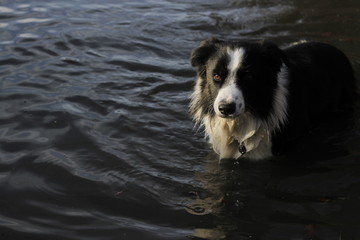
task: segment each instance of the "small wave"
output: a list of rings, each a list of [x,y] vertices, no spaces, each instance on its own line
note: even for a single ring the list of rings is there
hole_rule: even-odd
[[[33,23],[41,23],[48,22],[52,20],[51,18],[26,18],[18,20],[15,22],[24,24]]]

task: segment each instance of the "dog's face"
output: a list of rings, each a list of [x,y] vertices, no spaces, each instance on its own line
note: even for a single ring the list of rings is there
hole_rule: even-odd
[[[191,58],[192,65],[198,69],[198,77],[195,91],[197,96],[193,97],[192,108],[192,114],[204,114],[216,115],[223,118],[236,118],[246,111],[250,112],[255,116],[261,118],[266,118],[272,109],[274,100],[274,93],[277,86],[278,76],[280,70],[283,63],[284,53],[278,47],[271,43],[224,42],[216,39],[210,39],[201,43],[199,47],[193,50]]]

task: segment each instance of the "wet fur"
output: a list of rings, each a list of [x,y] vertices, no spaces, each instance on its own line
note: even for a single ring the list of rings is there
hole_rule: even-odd
[[[197,68],[197,77],[195,86],[191,97],[190,112],[195,122],[205,127],[205,132],[215,152],[219,154],[220,158],[238,158],[242,156],[238,145],[243,144],[246,148],[246,152],[243,156],[252,159],[263,159],[286,152],[287,145],[290,140],[304,133],[314,124],[321,121],[321,118],[344,110],[351,105],[354,88],[354,80],[353,71],[349,62],[345,55],[337,49],[327,44],[308,42],[294,44],[282,50],[272,43],[266,42],[255,43],[251,42],[229,42],[216,39],[210,39],[202,42],[192,53],[191,58],[192,65]],[[227,86],[229,92],[233,88],[236,99],[240,98],[237,109],[241,114],[231,117],[219,116],[218,105],[219,92]],[[214,83],[213,76],[215,72],[223,76],[224,80],[222,84]]]

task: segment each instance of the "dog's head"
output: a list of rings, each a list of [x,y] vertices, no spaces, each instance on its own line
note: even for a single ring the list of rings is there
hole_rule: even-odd
[[[194,94],[192,100],[191,111],[194,117],[199,120],[203,116],[207,114],[214,115],[224,118],[236,118],[246,111],[259,118],[267,118],[273,109],[275,94],[278,84],[278,75],[286,61],[285,53],[272,43],[266,42],[259,43],[239,42],[231,42],[221,41],[213,38],[202,42],[200,46],[194,49],[191,56],[191,64],[197,68],[198,76]]]

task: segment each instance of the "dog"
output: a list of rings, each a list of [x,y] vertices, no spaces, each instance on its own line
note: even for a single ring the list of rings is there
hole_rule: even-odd
[[[355,83],[354,73],[350,62],[344,53],[333,46],[324,43],[304,41],[292,44],[285,48],[281,48],[271,42],[228,41],[212,38],[202,42],[191,52],[191,64],[197,71],[197,76],[194,88],[190,98],[189,112],[196,124],[203,126],[214,151],[219,155],[220,159],[230,158],[235,159],[242,157],[255,160],[267,158],[283,154],[293,138],[305,134],[315,124],[320,124],[322,120],[350,110],[354,99]]]

